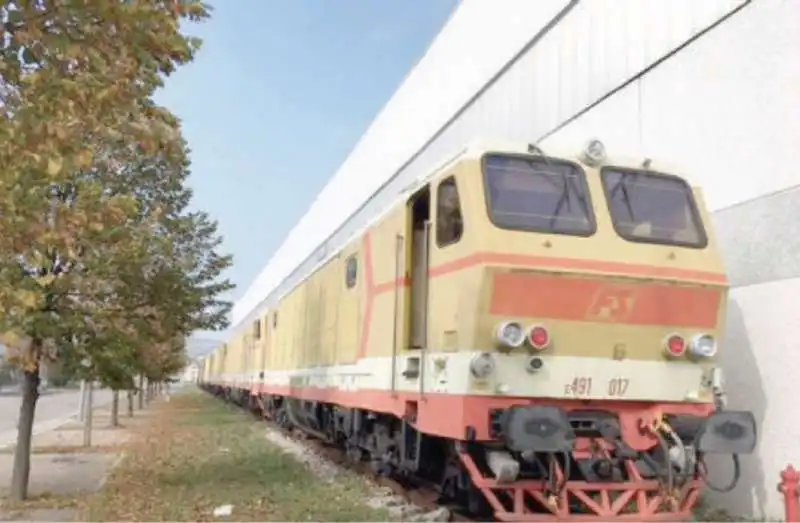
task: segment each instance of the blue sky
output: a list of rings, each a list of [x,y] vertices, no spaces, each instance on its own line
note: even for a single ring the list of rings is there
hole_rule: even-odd
[[[232,297],[239,298],[353,147],[357,141],[444,24],[458,0],[219,0],[210,2],[214,10],[209,22],[186,25],[187,32],[205,40],[197,60],[171,76],[157,98],[183,120],[183,132],[192,149],[192,179],[196,206],[209,212],[219,221],[226,251],[235,254],[235,265],[228,275],[238,286]]]

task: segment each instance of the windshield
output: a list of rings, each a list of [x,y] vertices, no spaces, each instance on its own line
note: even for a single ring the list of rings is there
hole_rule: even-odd
[[[623,237],[632,241],[678,245],[702,248],[707,245],[707,238],[697,211],[691,189],[685,181],[677,177],[661,174],[617,168],[603,168],[601,172],[602,180],[615,230]]]
[[[484,157],[484,172],[489,216],[495,227],[540,232],[588,236],[595,232],[594,214],[591,210],[584,172],[578,165],[560,160],[530,156],[488,155]]]

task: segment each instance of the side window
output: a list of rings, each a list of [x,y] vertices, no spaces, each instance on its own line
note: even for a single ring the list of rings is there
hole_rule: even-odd
[[[463,233],[463,222],[459,195],[455,179],[452,175],[439,184],[437,192],[436,242],[439,248],[456,243],[460,240]]]
[[[349,289],[353,288],[357,282],[357,255],[351,255],[346,261],[346,287]]]
[[[261,323],[260,319],[258,319],[253,322],[253,331],[252,335],[255,340],[260,340],[261,338]]]
[[[278,313],[276,310],[273,315],[273,329],[276,328],[277,328],[278,322]]]

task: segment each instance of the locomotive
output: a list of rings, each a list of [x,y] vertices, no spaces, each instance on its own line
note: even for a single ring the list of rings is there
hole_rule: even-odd
[[[708,482],[706,455],[730,454],[739,473],[738,455],[753,452],[758,432],[753,413],[726,409],[722,369],[715,363],[724,326],[728,283],[701,190],[664,164],[608,154],[602,141],[594,139],[578,152],[554,153],[534,144],[470,145],[401,192],[391,206],[324,259],[291,289],[268,300],[268,305],[204,361],[201,382],[207,390],[263,412],[264,416],[344,447],[352,461],[369,460],[379,473],[436,482],[444,500],[461,504],[475,516],[507,521],[640,521],[689,519],[703,487],[721,488]]]

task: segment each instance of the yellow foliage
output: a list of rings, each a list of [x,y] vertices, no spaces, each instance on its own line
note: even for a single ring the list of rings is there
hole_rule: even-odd
[[[28,309],[32,309],[36,308],[38,304],[41,297],[40,294],[26,289],[19,289],[15,291],[15,297],[18,304]]]
[[[46,170],[48,175],[54,177],[61,173],[63,165],[63,159],[59,156],[49,156]]]
[[[85,169],[91,166],[94,158],[93,151],[86,149],[84,149],[76,153],[75,162],[76,167],[80,169]]]
[[[19,347],[22,340],[19,334],[13,331],[7,331],[1,334],[0,333],[0,338],[3,344],[10,349],[14,349]]]
[[[38,285],[42,287],[46,287],[48,286],[55,280],[56,276],[52,274],[49,274],[35,278]]]

